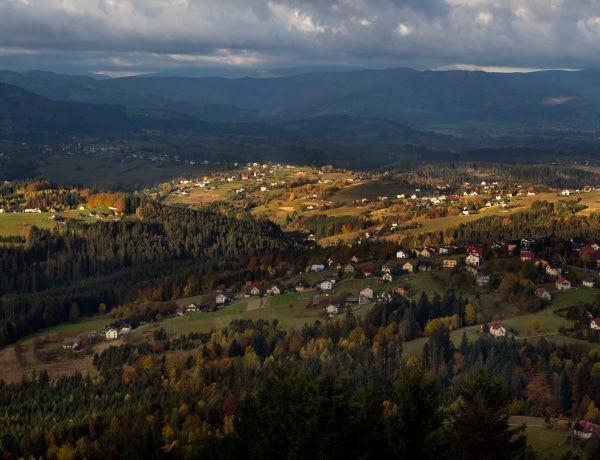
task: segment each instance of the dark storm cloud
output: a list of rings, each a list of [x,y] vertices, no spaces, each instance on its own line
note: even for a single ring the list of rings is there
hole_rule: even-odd
[[[262,67],[315,64],[343,64],[376,67],[404,66],[427,67],[452,66],[458,64],[543,68],[588,67],[600,65],[600,3],[581,0],[275,0],[0,0],[0,68],[79,68],[94,71],[139,72],[162,69],[170,66],[227,65]]]

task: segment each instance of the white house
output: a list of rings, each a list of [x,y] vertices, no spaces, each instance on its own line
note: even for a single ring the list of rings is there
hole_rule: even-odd
[[[561,290],[567,290],[571,288],[571,283],[566,278],[562,277],[561,277],[556,280],[556,289]]]
[[[217,295],[215,300],[217,304],[224,304],[227,302],[232,300],[232,297],[226,292],[221,292],[218,294]]]
[[[409,258],[409,255],[408,251],[400,250],[398,252],[397,250],[396,257],[398,259],[402,259]]]
[[[319,287],[322,291],[331,291],[333,287],[333,283],[329,280],[325,280],[320,282]]]
[[[508,328],[501,323],[497,322],[493,322],[495,323],[489,323],[488,325],[488,329],[490,334],[496,337],[501,337],[510,336],[510,332],[509,332]]]
[[[590,422],[585,421],[581,420],[575,425],[574,434],[579,437],[585,439],[590,439],[594,431],[594,425]]]
[[[593,288],[596,282],[595,278],[591,277],[589,277],[584,280],[583,280],[582,284],[587,287]]]
[[[339,307],[336,305],[332,303],[333,304],[330,304],[326,307],[325,312],[330,316],[332,316],[338,314],[339,311]]]
[[[271,291],[271,295],[281,295],[283,292],[283,287],[279,285],[275,284],[273,286],[272,284],[270,291]]]
[[[562,272],[561,266],[553,264],[549,264],[547,265],[546,266],[546,274],[551,277],[556,278],[560,277]]]
[[[551,294],[545,289],[541,287],[540,287],[535,290],[535,295],[542,300],[548,302],[551,300]]]
[[[465,259],[465,263],[470,266],[479,267],[481,263],[481,259],[479,255],[480,254],[474,253],[469,254]]]

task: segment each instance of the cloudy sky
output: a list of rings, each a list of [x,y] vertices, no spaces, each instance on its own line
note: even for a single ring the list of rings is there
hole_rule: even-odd
[[[568,69],[600,67],[600,0],[60,0],[0,0],[0,69],[26,70],[39,69],[68,73],[97,72],[118,75],[142,73],[177,68],[229,66],[262,69],[314,65],[342,65],[372,68],[409,67],[420,69],[479,68],[492,69],[509,68],[532,69],[563,68]]]

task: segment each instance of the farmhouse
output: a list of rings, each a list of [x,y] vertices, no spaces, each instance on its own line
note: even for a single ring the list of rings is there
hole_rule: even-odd
[[[283,287],[277,284],[273,284],[270,289],[270,294],[274,296],[279,295],[281,295],[284,291]]]
[[[330,317],[335,315],[338,314],[339,310],[339,305],[335,302],[331,302],[325,309],[325,311]]]
[[[472,254],[476,254],[480,256],[480,257],[483,256],[483,248],[478,246],[470,246],[467,250],[467,255]]]
[[[475,253],[470,253],[472,254],[467,255],[465,259],[465,263],[470,266],[475,267],[479,267],[481,263],[481,258],[479,254]]]
[[[366,286],[359,291],[359,297],[365,297],[369,299],[372,299],[374,295],[374,293],[373,289],[368,286]]]
[[[417,265],[417,271],[421,272],[430,271],[431,271],[432,267],[432,263],[429,261],[420,261]]]
[[[562,272],[561,266],[556,264],[549,264],[547,265],[546,266],[546,273],[549,277],[556,278],[560,277]]]
[[[409,253],[408,251],[400,250],[398,252],[397,250],[396,257],[398,259],[402,259],[409,258]]]
[[[590,422],[584,421],[582,420],[575,424],[574,433],[577,436],[583,439],[590,439],[594,433],[594,425]]]
[[[394,292],[404,297],[408,297],[409,295],[409,294],[408,290],[401,286],[398,286],[394,288],[393,292]]]
[[[556,280],[555,286],[556,284],[556,289],[561,290],[567,290],[571,288],[571,284],[565,277],[561,277]]]
[[[455,268],[457,265],[457,260],[455,259],[445,259],[443,262],[443,268],[446,269]]]
[[[476,285],[479,286],[483,286],[490,282],[491,277],[490,274],[484,273],[478,273],[476,276]]]
[[[393,278],[392,277],[391,273],[387,272],[386,273],[385,272],[381,278],[381,281],[384,282],[391,282]]]
[[[596,318],[592,320],[590,324],[590,328],[593,330],[600,330],[600,318]]]
[[[402,269],[409,273],[413,273],[414,271],[414,267],[412,263],[408,262],[407,262],[402,265]]]
[[[488,329],[490,334],[496,337],[509,337],[512,335],[511,334],[507,327],[502,324],[503,323],[497,322],[493,322],[495,323],[488,323]],[[481,328],[483,332],[483,324]]]
[[[593,288],[595,284],[596,280],[592,277],[589,277],[584,280],[583,280],[582,284],[587,287]]]
[[[323,291],[331,291],[333,287],[333,283],[329,280],[324,280],[319,283],[319,288]]]
[[[348,274],[349,273],[353,273],[355,272],[355,268],[354,265],[350,264],[348,264],[344,266],[344,273]]]
[[[189,313],[194,313],[198,311],[198,305],[194,303],[190,303],[186,308],[186,312]]]
[[[362,271],[363,276],[366,277],[372,277],[373,275],[373,269],[371,268],[363,268]]]
[[[216,295],[215,302],[218,304],[224,304],[229,301],[231,300],[231,296],[226,292],[221,292]]]
[[[528,251],[522,251],[524,250],[520,251],[520,259],[523,261],[527,261],[534,260],[535,256],[536,255],[532,252]]]
[[[294,289],[297,292],[302,292],[306,290],[308,288],[306,284],[300,280],[295,286]]]
[[[65,337],[63,341],[63,348],[66,349],[72,349],[74,350],[79,347],[80,343],[80,339],[75,337]]]
[[[535,291],[535,296],[548,303],[551,299],[551,294],[545,289],[541,287],[538,287]]]
[[[117,329],[113,328],[109,328],[111,329],[106,330],[104,334],[106,339],[108,340],[112,340],[117,339],[118,335],[118,333]]]

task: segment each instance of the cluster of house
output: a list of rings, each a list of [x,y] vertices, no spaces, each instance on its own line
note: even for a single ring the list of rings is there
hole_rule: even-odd
[[[331,317],[336,315],[347,308],[351,308],[354,306],[360,306],[368,304],[375,298],[374,290],[370,286],[366,286],[360,289],[357,296],[351,295],[346,296],[342,301],[332,299],[330,300],[325,297],[319,296],[315,296],[312,301],[313,307],[321,307],[324,313]]]

